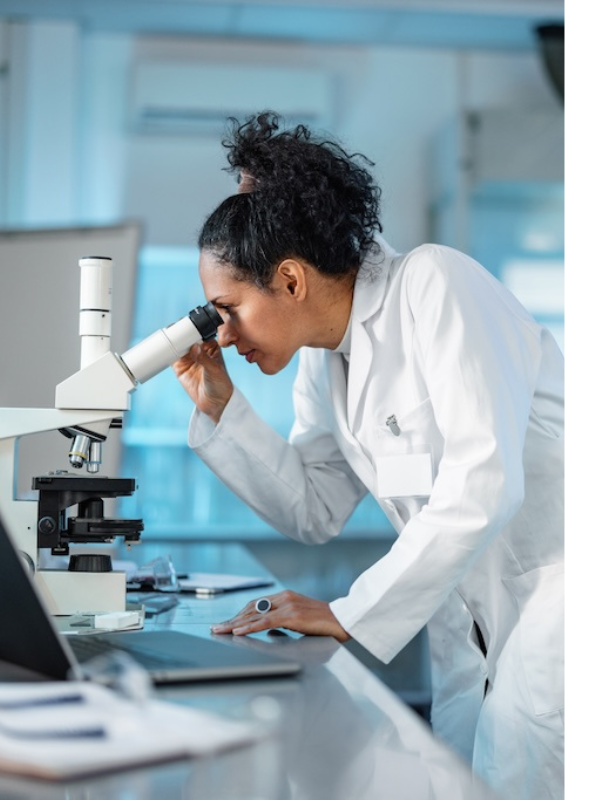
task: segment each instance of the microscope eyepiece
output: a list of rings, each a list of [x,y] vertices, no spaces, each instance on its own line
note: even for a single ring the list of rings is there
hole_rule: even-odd
[[[198,306],[177,322],[150,335],[122,355],[121,360],[136,383],[142,383],[152,377],[179,358],[187,354],[192,346],[202,340],[214,339],[217,334],[217,327],[224,321],[210,302],[203,306]]]
[[[209,301],[205,306],[198,306],[190,312],[188,316],[193,323],[204,341],[217,337],[217,327],[223,323],[223,319],[214,307]]]

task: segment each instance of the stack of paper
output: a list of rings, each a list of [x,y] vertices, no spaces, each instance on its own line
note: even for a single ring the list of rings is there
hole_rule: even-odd
[[[49,682],[40,684],[0,683],[0,771],[52,780],[79,777],[142,765],[193,757],[254,743],[262,735],[257,726],[220,717],[214,714],[150,699],[141,704],[124,699],[111,690],[96,684],[80,682]]]

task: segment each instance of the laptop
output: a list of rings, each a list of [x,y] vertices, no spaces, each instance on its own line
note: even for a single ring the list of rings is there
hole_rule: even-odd
[[[122,632],[64,636],[58,631],[51,616],[47,611],[32,579],[6,528],[0,518],[0,660],[20,669],[54,680],[77,680],[86,677],[82,665],[92,657],[116,650],[127,653],[145,668],[155,685],[230,679],[274,677],[295,675],[301,670],[300,664],[264,651],[254,650],[171,630]],[[95,653],[75,651],[81,644],[86,651],[92,644]]]

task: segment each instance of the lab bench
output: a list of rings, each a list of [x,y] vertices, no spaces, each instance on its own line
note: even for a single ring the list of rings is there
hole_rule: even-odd
[[[349,648],[329,638],[265,632],[245,637],[224,637],[232,646],[265,650],[300,663],[303,670],[295,677],[226,681],[173,685],[156,688],[156,695],[162,699],[236,719],[261,720],[270,733],[245,747],[196,759],[103,775],[83,780],[60,783],[44,783],[0,775],[0,798],[47,800],[237,800],[423,800],[495,800],[499,799],[471,774],[469,767],[432,735],[430,727],[353,654]],[[209,638],[211,624],[230,618],[251,599],[283,589],[277,581],[271,588],[227,593],[204,598],[181,594],[177,606],[147,620],[144,627],[149,630],[166,628]],[[180,552],[175,546],[170,553],[177,568],[185,562],[185,570],[271,577],[267,569],[244,548],[237,545],[200,544]]]

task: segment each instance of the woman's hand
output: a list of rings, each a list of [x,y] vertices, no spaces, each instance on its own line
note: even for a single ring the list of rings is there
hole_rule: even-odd
[[[333,614],[327,602],[315,600],[300,594],[287,590],[267,597],[271,603],[271,609],[265,613],[258,612],[255,607],[255,601],[251,601],[232,619],[212,626],[210,631],[216,634],[225,634],[244,635],[274,628],[285,628],[304,634],[330,636],[341,642],[347,641],[351,638]]]
[[[199,410],[211,418],[217,425],[223,412],[233,393],[233,385],[226,368],[220,346],[215,340],[193,345],[188,354],[174,363],[172,368],[180,382]]]

